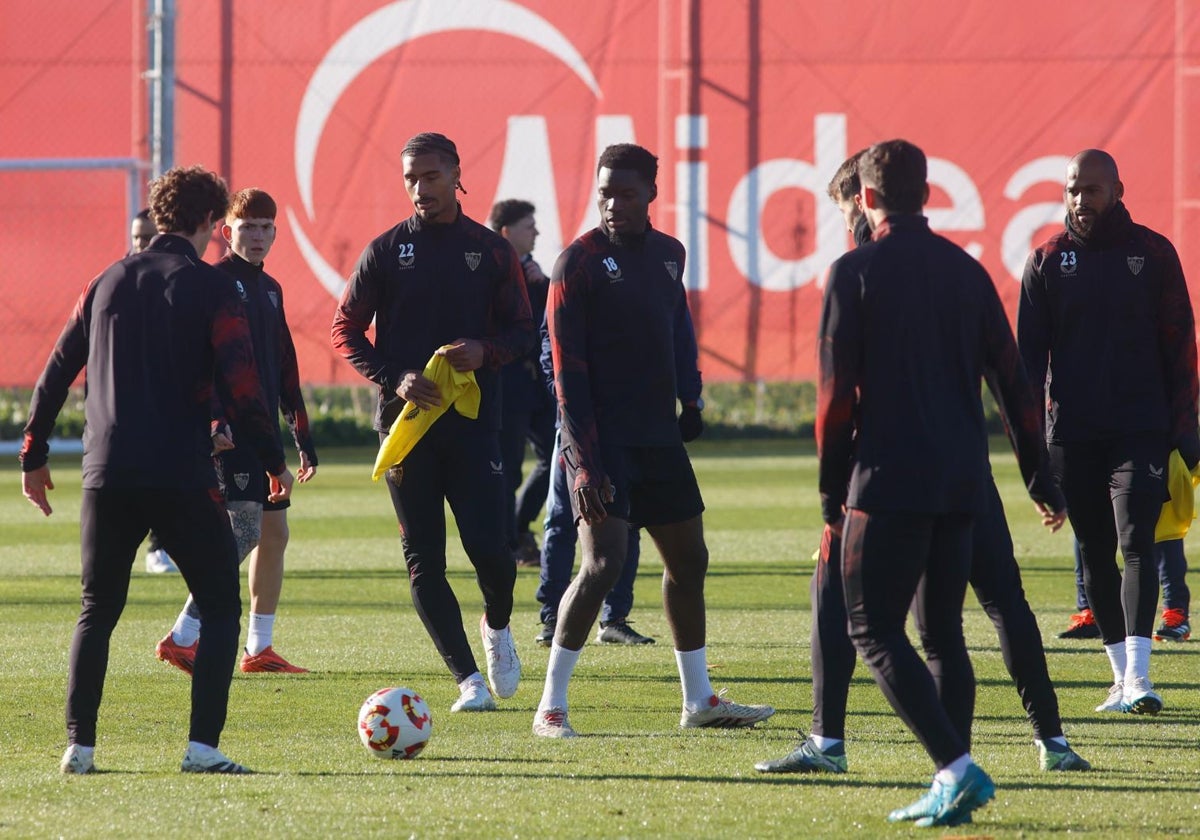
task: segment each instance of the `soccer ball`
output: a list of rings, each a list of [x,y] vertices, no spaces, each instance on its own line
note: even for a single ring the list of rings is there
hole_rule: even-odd
[[[417,693],[407,688],[393,687],[379,690],[365,700],[360,709],[358,717],[358,732],[363,744],[371,754],[379,758],[392,759],[411,759],[419,755],[426,745],[431,734],[432,720],[428,706]]]

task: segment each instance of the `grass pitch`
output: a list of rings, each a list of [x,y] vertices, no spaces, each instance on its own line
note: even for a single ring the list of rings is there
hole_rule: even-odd
[[[323,452],[318,478],[296,490],[288,571],[276,633],[277,649],[313,674],[235,676],[223,750],[259,772],[251,777],[186,777],[178,772],[186,737],[189,679],[152,656],[185,597],[178,575],[147,575],[139,555],[124,616],[114,636],[93,777],[59,776],[68,645],[78,607],[78,458],[53,458],[55,516],[45,520],[19,496],[19,475],[11,462],[0,470],[8,489],[0,503],[0,837],[371,837],[861,837],[931,835],[930,831],[885,823],[886,812],[920,796],[933,772],[927,758],[860,665],[850,695],[847,775],[763,776],[753,771],[754,760],[784,755],[811,717],[808,584],[820,529],[812,449],[777,443],[697,445],[693,457],[707,504],[709,657],[714,684],[741,702],[770,703],[780,711],[752,731],[680,731],[680,691],[659,594],[661,563],[647,541],[632,619],[660,643],[638,649],[588,645],[571,686],[571,721],[584,738],[548,743],[529,734],[548,654],[532,641],[538,629],[535,570],[519,570],[513,624],[525,670],[521,689],[494,714],[450,715],[455,688],[412,609],[387,491],[368,480],[373,451]],[[993,629],[969,593],[965,624],[979,683],[972,753],[997,781],[997,799],[976,815],[972,833],[1002,838],[1068,833],[1110,838],[1200,835],[1200,641],[1155,646],[1153,675],[1167,708],[1155,719],[1094,713],[1110,681],[1100,644],[1055,639],[1073,608],[1070,536],[1043,533],[1022,490],[1011,454],[998,448],[993,457],[1031,604],[1039,616],[1069,738],[1097,769],[1087,774],[1041,774],[1029,727],[1002,662]],[[398,684],[419,690],[434,714],[433,740],[416,761],[382,762],[367,755],[354,732],[357,706],[377,688]],[[452,580],[471,630],[482,603],[465,557],[452,534],[449,549]]]

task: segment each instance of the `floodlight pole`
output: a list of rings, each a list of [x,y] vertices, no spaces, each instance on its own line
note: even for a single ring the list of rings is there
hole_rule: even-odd
[[[150,67],[144,74],[150,85],[149,110],[151,161],[151,178],[157,177],[174,165],[175,103],[176,64],[175,39],[176,0],[148,0],[148,20]]]

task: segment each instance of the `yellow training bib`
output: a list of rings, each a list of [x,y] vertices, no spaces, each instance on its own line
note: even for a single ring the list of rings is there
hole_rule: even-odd
[[[374,466],[372,478],[375,482],[391,467],[401,462],[438,418],[454,404],[459,414],[470,419],[478,419],[481,394],[473,371],[459,372],[441,355],[435,353],[424,368],[423,375],[437,385],[441,398],[441,405],[425,411],[411,402],[406,402],[401,412],[392,425],[387,436],[381,444]]]

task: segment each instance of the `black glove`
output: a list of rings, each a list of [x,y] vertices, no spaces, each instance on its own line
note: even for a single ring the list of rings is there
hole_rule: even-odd
[[[682,439],[686,443],[694,440],[702,434],[704,427],[700,409],[693,405],[683,405],[678,418],[678,424]]]
[[[1182,458],[1189,471],[1193,471],[1199,462],[1200,464],[1200,439],[1194,431],[1183,435],[1179,440],[1176,447],[1179,451]]]

